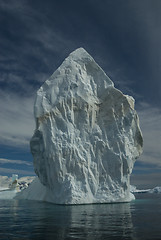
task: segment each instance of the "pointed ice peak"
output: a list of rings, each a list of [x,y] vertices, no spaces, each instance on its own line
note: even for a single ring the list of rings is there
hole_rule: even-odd
[[[77,59],[81,60],[79,59],[85,59],[90,58],[88,59],[94,60],[91,56],[84,48],[81,47],[77,49],[70,53],[69,57],[75,59],[75,60]]]
[[[69,96],[73,96],[73,98],[78,98],[78,96],[83,99],[87,102],[89,101],[89,95],[92,102],[101,102],[97,99],[102,97],[107,90],[114,86],[113,82],[110,79],[102,69],[95,61],[86,50],[82,48],[78,48],[69,55],[63,62],[60,66],[52,75],[42,86],[38,91],[34,110],[35,116],[39,116],[44,115],[44,111],[47,112],[51,112],[51,106],[55,105],[57,101],[58,102],[63,98],[65,102],[69,97]]]
[[[52,83],[52,85],[56,85],[60,88],[62,85],[62,83],[69,86],[71,82],[77,82],[79,85],[82,84],[86,86],[91,85],[92,81],[94,86],[95,84],[99,92],[102,91],[108,87],[114,87],[114,85],[110,78],[109,78],[103,70],[95,61],[91,55],[83,48],[79,48],[74,51],[69,54],[69,55],[63,62],[60,66],[51,76],[45,83],[44,86],[49,85]]]
[[[93,58],[84,48],[80,47],[69,54],[69,55],[64,61],[60,67],[65,67],[65,65],[70,65],[70,67],[74,66],[78,67],[78,65],[83,68],[85,67],[85,72],[87,69],[87,73],[89,69],[90,70],[90,74],[94,74],[100,72],[105,76],[106,80],[108,79],[108,82],[113,85],[112,81],[109,78],[103,70],[95,61]],[[72,63],[77,63],[76,65]],[[93,69],[94,71],[94,72],[92,71]]]

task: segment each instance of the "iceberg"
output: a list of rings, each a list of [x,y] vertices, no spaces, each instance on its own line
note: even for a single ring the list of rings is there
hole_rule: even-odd
[[[137,193],[148,193],[152,190],[150,189],[137,189],[136,186],[132,185],[130,185],[130,192],[134,194]]]
[[[149,190],[149,193],[156,193],[160,194],[161,192],[161,187],[159,186],[154,187],[153,189]]]
[[[14,190],[8,189],[4,189],[2,190],[1,188],[0,193],[0,200],[10,200],[15,198],[17,194],[17,190],[13,189]]]
[[[41,200],[51,202],[57,204],[80,204],[99,203],[122,202],[129,201],[135,197],[130,192],[130,175],[132,171],[135,160],[139,157],[142,152],[143,141],[142,134],[140,129],[138,116],[134,108],[134,98],[124,94],[113,86],[114,84],[92,57],[82,48],[78,48],[67,57],[61,65],[52,75],[40,88],[37,92],[34,108],[34,112],[36,123],[36,128],[33,136],[30,142],[31,152],[33,156],[34,170],[38,177],[32,182],[28,188],[19,193],[17,197],[34,200]]]
[[[147,193],[156,194],[154,193],[160,194],[161,192],[161,187],[159,186],[157,186],[151,189],[137,189],[136,186],[130,185],[130,192],[135,194],[136,193]]]
[[[0,200],[5,200],[5,199],[9,200],[10,199],[14,199],[17,195],[17,193],[21,191],[23,189],[27,188],[32,181],[33,181],[35,177],[32,176],[22,177],[18,179],[18,175],[16,174],[12,174],[12,177],[4,176],[0,176]]]

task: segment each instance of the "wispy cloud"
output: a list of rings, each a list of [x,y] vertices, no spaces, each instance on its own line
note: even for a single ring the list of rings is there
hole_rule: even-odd
[[[56,59],[60,58],[60,54],[64,48],[66,50],[73,44],[70,40],[64,38],[53,26],[46,24],[48,21],[43,13],[35,10],[25,0],[17,1],[13,4],[2,0],[0,6],[3,11],[4,22],[7,22],[7,30],[11,38],[7,38],[4,34],[0,40],[0,44],[2,44],[2,52],[0,58],[0,66],[1,70],[0,75],[0,82],[2,89],[0,92],[0,107],[1,111],[0,126],[0,144],[15,146],[25,147],[29,145],[29,141],[33,134],[35,126],[33,112],[34,98],[36,94],[36,90],[40,87],[41,83],[45,81],[53,72],[57,66]],[[20,29],[16,33],[13,31],[12,24],[15,28],[16,22],[18,25],[16,28]],[[6,12],[10,17],[10,22],[7,21]],[[9,53],[7,58],[5,57],[8,52],[9,48]],[[16,41],[16,45],[12,43]]]
[[[0,83],[4,91],[10,89],[10,91],[18,93],[18,91],[26,95],[32,95],[36,88],[40,87],[41,83],[45,81],[59,65],[64,58],[69,53],[69,49],[74,48],[74,40],[70,40],[69,37],[65,37],[62,31],[59,31],[57,27],[55,27],[54,22],[51,24],[46,15],[41,11],[39,11],[31,5],[26,0],[10,2],[2,0],[0,3],[1,17],[4,23],[4,32],[0,39],[1,50],[0,63],[1,72],[0,73]],[[61,61],[61,54],[63,55]]]
[[[6,145],[15,146],[19,146],[24,147],[29,145],[29,141],[33,134],[35,126],[33,112],[33,108],[34,102],[33,98],[28,98],[22,97],[13,93],[5,93],[1,91],[0,92],[0,107],[1,111],[0,126],[0,143]]]
[[[15,174],[30,175],[34,175],[36,174],[32,171],[23,170],[19,169],[4,168],[0,168],[0,173],[3,174]]]
[[[133,174],[131,176],[131,185],[135,185],[138,187],[136,188],[144,189],[149,188],[153,188],[157,186],[161,186],[161,172],[155,172],[151,173],[147,173]]]
[[[31,166],[34,165],[30,162],[21,160],[12,160],[10,159],[0,158],[0,164],[13,164],[24,165]]]
[[[139,161],[149,164],[154,164],[159,167],[161,167],[161,110],[146,103],[141,103],[139,107],[138,108],[138,112],[140,120],[140,123],[141,129],[143,133],[144,145],[144,149],[143,153],[139,159]]]

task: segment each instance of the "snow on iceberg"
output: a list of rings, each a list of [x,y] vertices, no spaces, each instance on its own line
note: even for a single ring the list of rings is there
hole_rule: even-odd
[[[42,86],[37,93],[34,109],[36,124],[36,129],[30,143],[32,153],[34,160],[34,168],[38,178],[28,188],[19,194],[19,198],[22,198],[47,201],[59,204],[77,204],[100,203],[131,201],[133,195],[130,192],[130,184],[129,179],[135,161],[142,152],[143,141],[137,114],[134,108],[134,99],[115,88],[113,83],[101,68],[87,52],[82,47],[73,52],[66,58],[62,64]]]

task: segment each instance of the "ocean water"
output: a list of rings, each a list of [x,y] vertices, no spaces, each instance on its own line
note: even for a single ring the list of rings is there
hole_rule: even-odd
[[[130,203],[108,204],[79,205],[77,206],[61,206],[43,202],[19,200],[0,200],[0,239],[3,240],[10,239],[14,240],[33,239],[54,240],[83,239],[87,240],[112,239],[118,240],[125,239],[161,239],[161,194],[136,194],[136,200]]]

